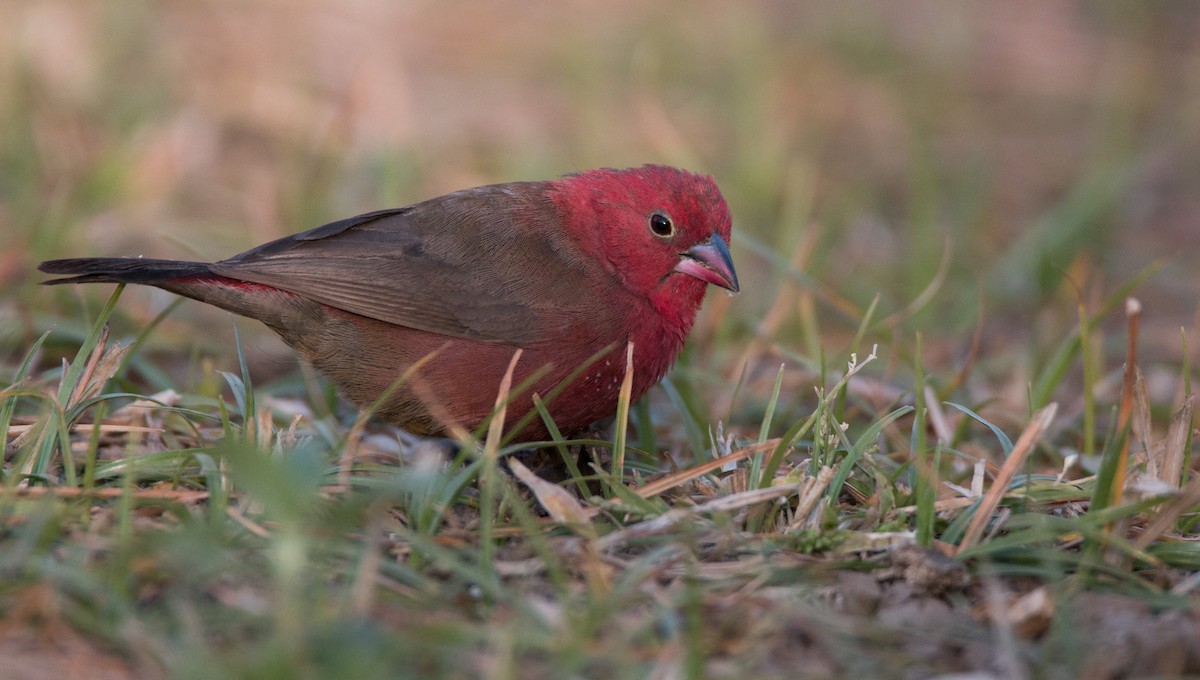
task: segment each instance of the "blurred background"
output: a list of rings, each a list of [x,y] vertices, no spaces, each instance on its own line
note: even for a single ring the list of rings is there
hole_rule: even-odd
[[[273,238],[361,212],[405,204],[475,184],[553,177],[593,167],[666,163],[713,175],[731,203],[741,296],[711,296],[685,366],[708,366],[711,386],[736,376],[746,358],[771,380],[779,363],[843,365],[856,331],[877,294],[869,330],[890,370],[912,363],[900,352],[920,330],[928,364],[953,376],[975,345],[977,394],[1023,411],[1029,382],[1077,321],[1081,301],[1094,313],[1119,287],[1155,267],[1136,292],[1145,306],[1146,361],[1180,362],[1180,328],[1196,341],[1200,255],[1200,4],[1183,1],[1078,2],[1063,0],[946,3],[929,0],[570,2],[549,3],[350,0],[6,1],[0,5],[0,359],[7,371],[47,327],[59,328],[42,363],[50,367],[81,336],[110,287],[41,289],[35,263],[57,257],[119,254],[216,260]],[[197,361],[213,360],[232,371],[232,323],[219,311],[188,302],[153,334],[145,351],[186,355],[174,379],[187,381]],[[294,372],[293,356],[260,325],[244,323],[242,339],[262,382]],[[118,333],[134,334],[172,300],[156,290],[128,290],[113,323]],[[1122,336],[1107,347],[1119,368]],[[1119,311],[1105,325],[1121,328]]]

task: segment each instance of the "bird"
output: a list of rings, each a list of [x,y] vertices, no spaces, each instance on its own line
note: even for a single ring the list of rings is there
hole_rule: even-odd
[[[523,181],[468,188],[403,207],[373,211],[269,242],[223,260],[203,262],[132,257],[52,259],[39,264],[39,271],[56,276],[43,284],[117,283],[149,285],[263,322],[333,383],[344,397],[417,435],[443,436],[459,427],[471,432],[489,420],[495,409],[498,389],[518,348],[511,385],[526,387],[510,395],[507,409],[511,424],[535,409],[534,396],[541,398],[560,433],[573,434],[613,414],[626,369],[625,350],[632,343],[632,397],[634,401],[665,376],[681,351],[710,284],[737,294],[740,285],[729,251],[733,215],[712,177],[658,164],[624,169],[598,168],[543,181]],[[545,440],[549,429],[535,416],[514,437],[516,441]]]

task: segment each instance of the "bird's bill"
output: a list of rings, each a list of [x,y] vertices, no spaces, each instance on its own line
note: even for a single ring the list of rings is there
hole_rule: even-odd
[[[727,245],[720,235],[714,233],[708,240],[691,248],[680,254],[680,258],[673,270],[737,293],[739,289],[738,280]]]

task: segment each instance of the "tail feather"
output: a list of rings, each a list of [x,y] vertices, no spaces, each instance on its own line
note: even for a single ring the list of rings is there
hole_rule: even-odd
[[[213,273],[210,263],[139,258],[78,258],[45,261],[37,267],[43,273],[64,276],[44,281],[46,285],[89,283],[124,283],[154,286],[244,316],[262,321],[282,335],[286,341],[298,347],[305,343],[303,333],[292,332],[291,325],[303,325],[299,319],[308,318],[318,325],[324,322],[324,309],[315,303],[299,296],[265,285],[242,281]]]
[[[37,268],[44,273],[65,276],[44,281],[44,285],[84,283],[126,283],[154,285],[179,278],[212,274],[208,263],[140,258],[74,258],[44,261]]]

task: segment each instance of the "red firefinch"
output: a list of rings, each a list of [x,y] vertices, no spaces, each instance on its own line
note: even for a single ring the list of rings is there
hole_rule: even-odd
[[[434,353],[384,399],[376,413],[416,433],[438,434],[454,423],[473,430],[492,413],[498,388],[516,348],[524,349],[513,375],[513,386],[535,375],[532,386],[513,396],[508,408],[510,423],[533,409],[532,394],[546,396],[575,372],[576,376],[547,407],[561,431],[570,434],[613,412],[624,373],[626,343],[634,345],[632,395],[635,399],[664,376],[683,346],[709,283],[737,292],[738,282],[728,249],[732,216],[713,179],[668,167],[649,165],[627,170],[597,169],[551,181],[501,184],[470,188],[409,206],[360,215],[270,242],[216,263],[130,258],[53,259],[38,266],[45,273],[70,276],[45,283],[117,282],[151,285],[264,322],[359,405],[374,404],[413,364]],[[538,418],[518,435],[527,441],[547,435]],[[607,347],[614,348],[579,373],[576,369]]]

